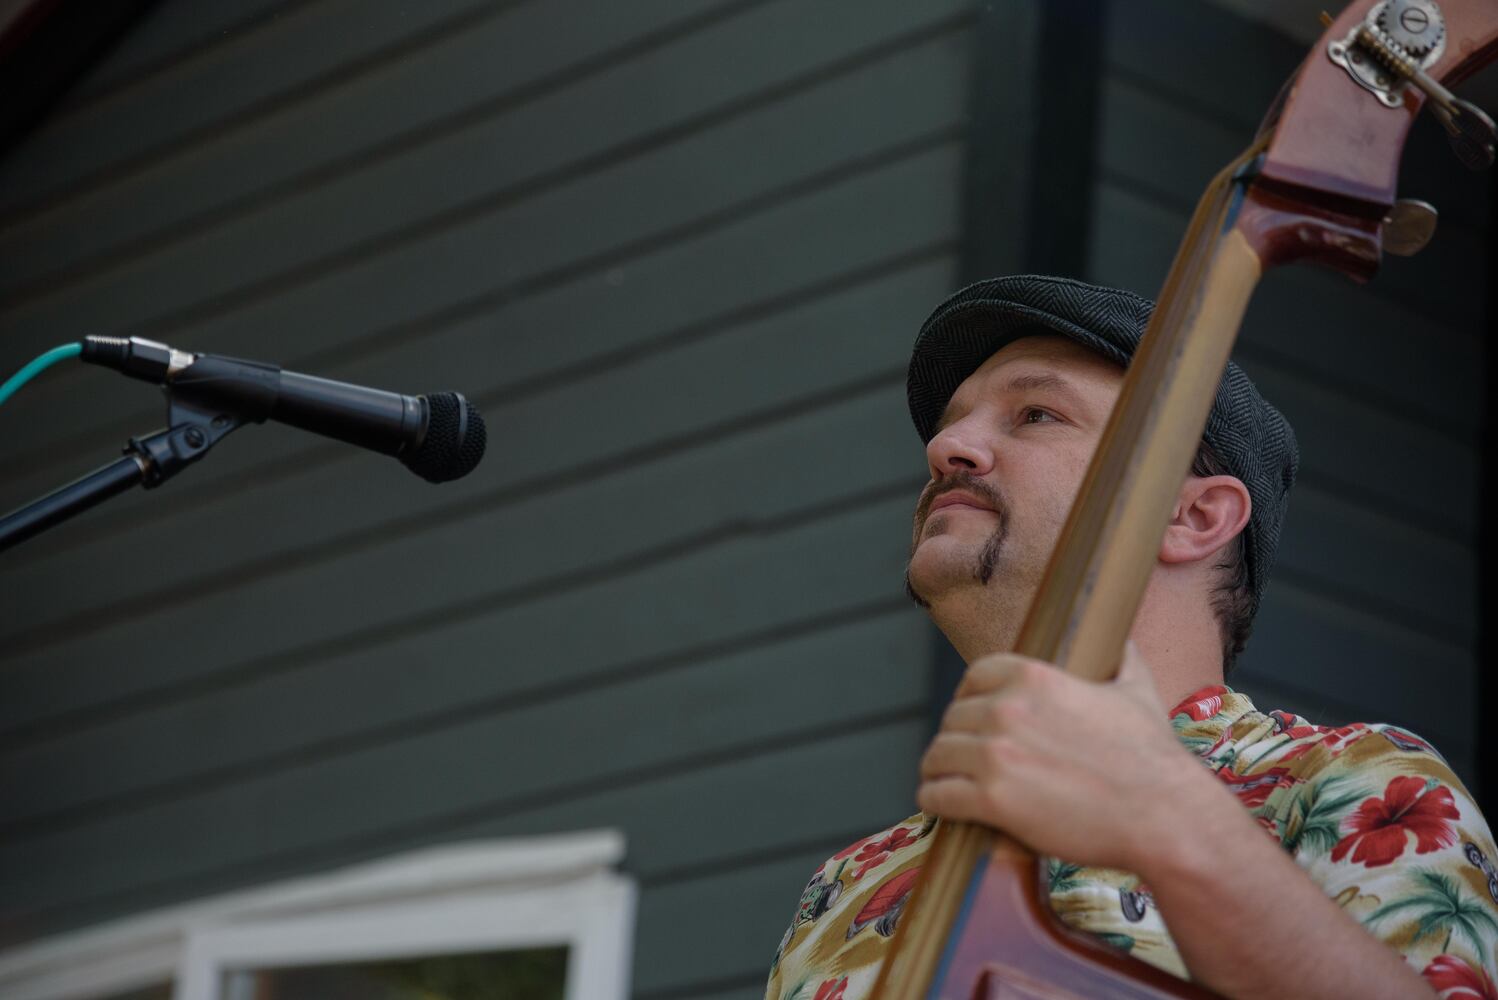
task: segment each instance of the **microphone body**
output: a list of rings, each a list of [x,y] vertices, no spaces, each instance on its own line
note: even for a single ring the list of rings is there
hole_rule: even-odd
[[[213,355],[198,355],[195,361],[167,381],[177,395],[187,401],[230,408],[247,419],[259,422],[268,419],[394,456],[420,449],[426,433],[428,416],[425,399],[281,370],[274,366]]]
[[[80,358],[165,387],[177,398],[200,407],[227,411],[246,421],[262,422],[268,419],[396,457],[429,482],[444,482],[468,474],[483,456],[486,435],[481,415],[460,393],[411,396],[283,370],[274,365],[209,354],[191,354],[143,339],[86,336]]]

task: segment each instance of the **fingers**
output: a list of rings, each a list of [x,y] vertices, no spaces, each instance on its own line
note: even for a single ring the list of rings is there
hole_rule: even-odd
[[[1036,684],[1046,682],[1051,674],[1057,673],[1056,669],[1048,664],[1012,653],[990,654],[976,660],[969,666],[955,694],[957,699],[987,693],[992,693],[1017,684]]]
[[[943,732],[936,736],[921,759],[920,772],[922,779],[959,775],[977,776],[989,773],[992,769],[989,757],[993,752],[992,741],[973,734]]]
[[[916,798],[919,808],[932,814],[955,820],[970,820],[992,824],[997,822],[990,790],[1005,748],[1003,739],[966,733],[943,731],[936,736],[922,758],[920,767],[921,779]]]
[[[976,783],[967,778],[954,776],[921,783],[917,793],[917,806],[923,812],[950,820],[994,823],[984,807],[985,799]]]
[[[940,729],[944,733],[963,733],[976,734],[985,732],[998,728],[1000,712],[995,699],[988,697],[970,697],[955,701],[949,705],[942,717]]]
[[[1079,683],[1051,665],[1038,660],[1007,653],[982,657],[971,664],[942,720],[943,731],[973,732],[1000,732],[1031,723],[1038,709],[1066,696],[1067,685]]]
[[[950,819],[975,821],[993,826],[1001,825],[1007,817],[1002,802],[1016,787],[1008,776],[1019,755],[1004,737],[985,737],[962,733],[944,733],[935,738],[921,761],[921,781],[917,791],[917,804],[924,811]],[[1021,763],[1017,778],[1025,770]]]

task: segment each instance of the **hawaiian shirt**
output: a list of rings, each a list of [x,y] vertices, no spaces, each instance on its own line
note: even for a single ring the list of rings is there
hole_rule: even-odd
[[[1368,931],[1397,949],[1442,997],[1498,1000],[1498,851],[1480,811],[1450,767],[1428,743],[1403,729],[1378,723],[1323,727],[1284,712],[1259,713],[1247,696],[1218,685],[1192,694],[1172,712],[1172,724],[1180,740],[1218,776],[1318,885]],[[901,912],[920,871],[935,819],[919,814],[835,853],[810,878],[772,964],[765,1000],[862,1000],[869,997]],[[1148,887],[1130,873],[1048,859],[1050,902],[1060,920],[1179,977],[1187,978],[1184,963],[1157,911]]]

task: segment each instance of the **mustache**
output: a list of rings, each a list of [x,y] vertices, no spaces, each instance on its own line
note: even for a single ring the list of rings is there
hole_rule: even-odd
[[[955,490],[962,490],[973,495],[991,507],[999,514],[1001,521],[1006,520],[1007,502],[998,489],[971,473],[960,471],[951,474],[938,481],[930,482],[922,492],[914,516],[916,538],[923,532],[933,503],[941,496]]]
[[[959,471],[928,484],[920,496],[914,516],[911,549],[912,558],[924,533],[932,504],[941,496],[954,490],[964,490],[991,507],[998,515],[998,524],[987,540],[977,558],[973,573],[979,583],[986,586],[992,579],[1008,532],[1009,520],[1007,500],[997,488],[970,473]],[[904,583],[906,593],[916,605],[929,610],[931,604],[915,590],[907,563]]]

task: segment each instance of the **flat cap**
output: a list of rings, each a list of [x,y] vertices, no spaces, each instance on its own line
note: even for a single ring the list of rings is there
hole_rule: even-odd
[[[986,280],[963,288],[941,303],[921,327],[914,345],[908,371],[907,392],[910,415],[923,442],[931,441],[946,405],[958,386],[997,350],[1022,337],[1040,334],[1061,334],[1127,367],[1142,337],[1155,303],[1129,292],[1057,277],[1021,275]],[[1253,504],[1243,546],[1256,608],[1272,566],[1299,457],[1295,435],[1288,421],[1263,397],[1237,363],[1229,362],[1209,413],[1203,439],[1231,474],[1244,483]]]

